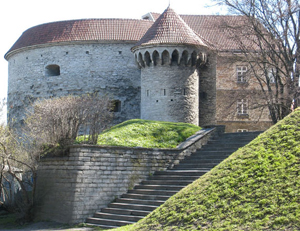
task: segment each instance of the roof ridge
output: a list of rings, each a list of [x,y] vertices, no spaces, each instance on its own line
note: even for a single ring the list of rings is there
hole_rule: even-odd
[[[54,24],[61,23],[72,22],[89,21],[106,21],[104,20],[111,21],[115,20],[122,21],[147,21],[149,20],[140,19],[122,18],[85,18],[81,19],[75,19],[63,20],[48,22],[43,23],[30,27],[24,31],[27,31],[33,28],[35,28],[41,26]]]

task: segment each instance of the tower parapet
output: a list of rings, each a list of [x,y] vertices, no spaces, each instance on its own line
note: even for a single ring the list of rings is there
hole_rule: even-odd
[[[183,47],[177,46],[170,46],[168,47],[164,47],[140,48],[135,51],[135,57],[136,61],[140,68],[151,67],[149,66],[165,65],[169,65],[174,66],[178,65],[185,66],[191,66],[200,65],[205,63],[207,58],[205,52],[199,52],[199,50],[194,47],[182,46]]]

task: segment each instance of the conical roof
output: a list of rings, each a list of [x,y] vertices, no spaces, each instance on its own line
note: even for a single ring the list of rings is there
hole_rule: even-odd
[[[178,14],[169,6],[160,16],[155,22],[149,29],[141,39],[132,49],[133,49],[139,46],[153,45],[166,44],[176,44],[176,45],[180,44],[202,46],[206,46],[199,36],[188,26]]]

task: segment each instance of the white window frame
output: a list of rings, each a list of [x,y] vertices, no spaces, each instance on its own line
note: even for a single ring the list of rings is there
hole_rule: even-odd
[[[237,114],[240,115],[248,115],[248,100],[246,99],[239,99],[237,102]]]
[[[268,71],[268,78],[270,83],[275,83],[275,73],[273,68],[270,68]]]
[[[248,132],[248,129],[237,129],[237,132]]]
[[[247,66],[236,66],[236,70],[237,80],[238,83],[245,83],[246,81],[246,74],[248,71],[248,70]]]

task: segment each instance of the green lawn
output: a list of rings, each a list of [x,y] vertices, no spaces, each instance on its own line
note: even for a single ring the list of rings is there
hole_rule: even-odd
[[[233,230],[300,230],[300,110],[293,113],[261,135],[248,145],[240,149],[219,165],[172,197],[168,201],[139,222],[131,226],[118,229],[127,231],[138,230]]]
[[[98,145],[121,146],[134,147],[157,148],[176,148],[177,145],[185,140],[196,132],[202,128],[191,124],[183,123],[176,123],[135,119],[126,121],[111,128],[99,135]]]

